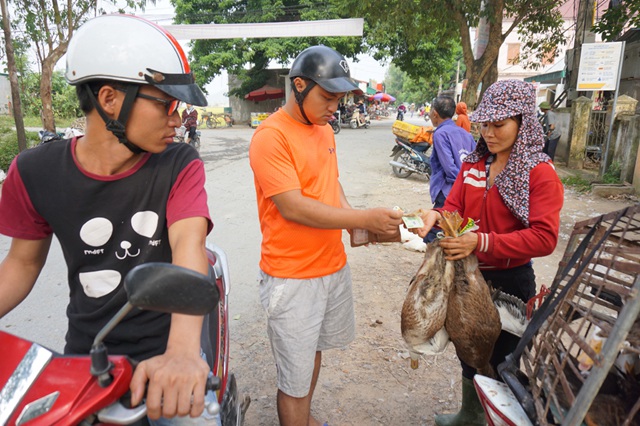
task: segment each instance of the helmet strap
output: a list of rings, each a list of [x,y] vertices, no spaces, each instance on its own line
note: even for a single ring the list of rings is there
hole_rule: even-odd
[[[138,154],[147,152],[128,140],[125,133],[126,129],[126,123],[137,95],[139,89],[138,85],[127,85],[125,97],[118,118],[115,120],[111,118],[104,112],[92,91],[87,87],[87,91],[92,102],[96,110],[106,124],[106,129],[114,134],[118,140],[134,154]]]
[[[300,111],[303,118],[306,122],[305,124],[311,125],[312,123],[308,118],[304,110],[303,106],[303,102],[306,96],[312,88],[316,85],[315,81],[311,80],[305,80],[307,84],[304,90],[301,92],[298,91],[292,79],[292,88],[294,93],[295,99]]]

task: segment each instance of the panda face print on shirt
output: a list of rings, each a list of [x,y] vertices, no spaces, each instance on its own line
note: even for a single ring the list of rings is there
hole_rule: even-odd
[[[100,217],[93,218],[84,223],[80,230],[80,238],[89,248],[83,253],[88,256],[107,256],[113,263],[115,267],[120,263],[139,256],[144,248],[148,246],[159,246],[160,240],[152,240],[157,231],[159,220],[158,214],[152,211],[142,211],[134,214],[131,218],[129,223],[113,224],[108,218]],[[117,288],[122,280],[122,273],[115,269],[84,272],[79,272],[79,280],[85,293],[88,297],[97,298],[107,295]],[[124,235],[134,236],[127,239],[123,238]],[[115,250],[110,249],[115,246]]]

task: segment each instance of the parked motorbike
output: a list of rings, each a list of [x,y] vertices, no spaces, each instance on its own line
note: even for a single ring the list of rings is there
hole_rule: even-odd
[[[345,113],[340,112],[340,124],[343,125],[348,126],[350,121],[351,121],[351,117],[353,114],[353,109],[345,109]]]
[[[41,130],[37,133],[39,134],[40,144],[43,144],[54,141],[61,140],[63,139],[63,135],[59,133],[55,133],[47,130]]]
[[[339,133],[341,129],[340,118],[340,111],[336,111],[333,115],[333,117],[329,120],[328,124],[332,127],[334,134],[338,134]]]
[[[187,135],[186,127],[183,124],[180,128],[176,128],[176,136],[174,140],[179,143],[184,143],[186,139]],[[188,143],[195,148],[199,152],[200,148],[201,140],[200,142],[201,134],[201,130],[196,130],[194,138]]]
[[[352,115],[349,124],[350,128],[355,129],[362,127],[369,128],[370,124],[370,117],[366,114],[360,114],[359,110],[355,110]]]
[[[400,178],[406,178],[415,173],[422,175],[429,179],[431,173],[430,160],[426,153],[431,146],[428,142],[414,143],[410,143],[407,139],[396,137],[396,144],[393,148],[390,156],[394,158],[389,163],[392,167],[393,173]]]
[[[234,375],[228,372],[229,353],[228,312],[229,275],[225,252],[214,246],[207,246],[207,253],[212,272],[211,278],[169,263],[148,263],[137,266],[128,273],[123,281],[128,301],[97,335],[89,355],[62,355],[22,338],[0,331],[0,345],[3,349],[3,360],[0,366],[0,425],[21,425],[25,423],[36,426],[107,425],[148,425],[144,402],[135,408],[130,406],[129,385],[137,363],[125,356],[109,355],[103,341],[112,329],[134,308],[194,315],[206,315],[203,327],[203,349],[212,372],[207,384],[207,390],[216,391],[216,399],[205,408],[212,415],[219,414],[223,426],[241,426],[251,399],[239,395]]]

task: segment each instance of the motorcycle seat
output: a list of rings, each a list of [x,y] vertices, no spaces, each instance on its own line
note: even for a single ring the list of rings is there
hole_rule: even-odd
[[[411,143],[411,147],[416,151],[421,152],[426,152],[430,146],[430,144],[426,142],[421,142],[419,143]]]

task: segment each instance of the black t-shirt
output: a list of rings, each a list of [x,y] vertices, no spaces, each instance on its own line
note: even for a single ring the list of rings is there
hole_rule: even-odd
[[[60,242],[68,268],[70,300],[67,310],[69,325],[64,353],[88,353],[95,335],[126,302],[123,279],[127,271],[139,264],[156,261],[171,262],[172,258],[168,237],[166,210],[172,187],[181,171],[198,157],[196,151],[186,144],[171,144],[163,153],[150,155],[140,167],[112,178],[88,175],[77,167],[72,156],[71,141],[65,140],[47,144],[23,152],[17,159],[17,167],[29,197],[35,209],[47,222]],[[107,336],[105,342],[110,354],[125,354],[137,359],[145,359],[165,352],[171,315],[135,309]]]

